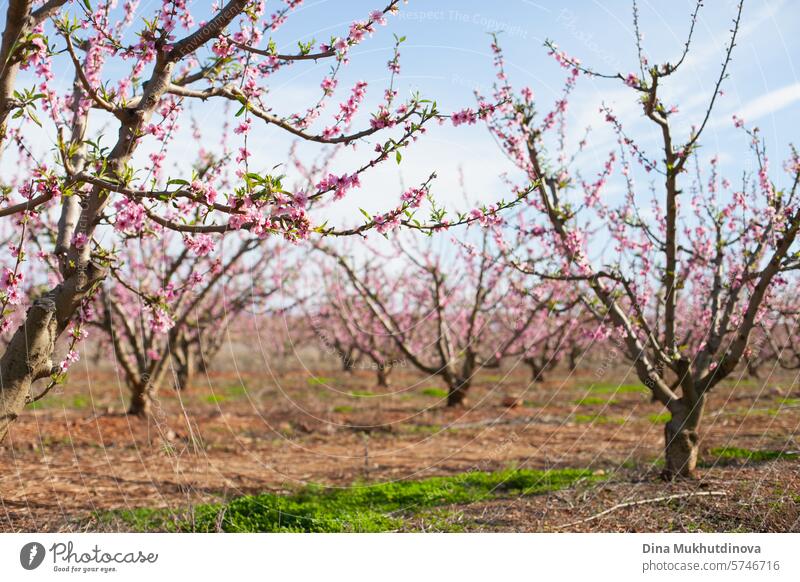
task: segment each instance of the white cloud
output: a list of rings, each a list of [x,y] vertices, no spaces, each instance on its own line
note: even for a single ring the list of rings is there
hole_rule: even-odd
[[[750,122],[771,114],[785,108],[800,99],[800,82],[796,82],[760,96],[746,103],[737,113],[739,117],[743,118],[746,122]]]

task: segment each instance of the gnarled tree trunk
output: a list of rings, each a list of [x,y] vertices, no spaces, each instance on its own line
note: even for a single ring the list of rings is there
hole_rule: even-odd
[[[151,413],[153,397],[149,382],[145,382],[130,387],[131,399],[128,410],[128,415],[135,416],[144,419],[149,417]]]
[[[192,341],[187,338],[183,333],[178,338],[172,351],[172,355],[176,365],[176,388],[181,391],[187,389],[193,380],[195,374],[198,370],[199,364],[195,349]]]
[[[376,370],[376,379],[378,387],[389,387],[389,374],[392,368],[385,366],[379,365]]]
[[[466,405],[466,398],[471,382],[470,380],[460,379],[456,379],[450,383],[448,391],[447,403],[447,407],[457,407]]]
[[[10,425],[21,413],[29,398],[32,385],[35,381],[50,376],[55,370],[52,359],[57,338],[63,332],[76,309],[95,284],[105,276],[105,272],[90,263],[87,269],[74,271],[66,280],[44,296],[35,300],[29,309],[24,320],[13,336],[0,360],[0,441],[4,440]]]
[[[704,397],[700,396],[697,400],[691,403],[682,398],[677,410],[672,412],[672,418],[666,423],[664,431],[665,437],[665,465],[664,475],[666,479],[683,478],[696,478],[696,468],[699,451],[699,435],[698,431],[703,413]]]
[[[542,383],[544,380],[544,374],[543,369],[534,363],[528,363],[531,370],[531,382],[536,383]]]
[[[568,368],[570,372],[574,372],[578,366],[578,362],[579,358],[583,355],[583,350],[577,347],[570,348],[568,355]]]
[[[538,363],[535,358],[525,358],[525,363],[531,370],[531,383],[542,383],[545,379],[544,372],[548,365],[543,365]]]
[[[50,374],[53,367],[51,359],[57,334],[56,302],[47,297],[36,300],[28,312],[24,323],[18,328],[0,361],[0,377],[3,381],[0,385],[0,440],[5,437],[9,426],[18,416],[26,404],[33,382]]]

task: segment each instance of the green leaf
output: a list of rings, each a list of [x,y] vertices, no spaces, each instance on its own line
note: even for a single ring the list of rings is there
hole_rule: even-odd
[[[43,127],[41,122],[32,110],[28,109],[28,114],[32,121],[34,121],[39,127]]]

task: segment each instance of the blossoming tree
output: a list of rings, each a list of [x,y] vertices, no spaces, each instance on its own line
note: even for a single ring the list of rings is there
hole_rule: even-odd
[[[351,49],[366,39],[398,9],[398,0],[352,23],[344,33],[321,43],[309,38],[293,50],[279,51],[278,31],[302,3],[298,0],[284,2],[268,15],[264,0],[234,0],[190,10],[185,0],[165,0],[145,19],[136,13],[138,3],[52,0],[36,6],[32,0],[9,0],[0,50],[0,137],[4,165],[31,166],[31,171],[5,186],[0,197],[0,219],[19,225],[13,256],[4,256],[2,326],[17,328],[4,345],[0,365],[0,439],[24,407],[35,381],[62,375],[64,366],[53,364],[56,342],[115,265],[115,241],[147,232],[174,232],[217,239],[231,232],[246,231],[258,239],[276,235],[298,241],[315,233],[321,236],[357,234],[376,228],[384,231],[403,225],[414,228],[438,227],[470,220],[465,216],[449,222],[440,214],[427,226],[413,216],[425,199],[429,181],[404,196],[392,209],[372,215],[358,226],[338,227],[314,220],[310,211],[321,203],[338,200],[360,185],[360,176],[385,160],[400,160],[400,152],[422,133],[427,123],[440,117],[434,104],[413,96],[401,103],[393,84],[399,65],[399,49],[389,62],[390,80],[380,104],[361,128],[355,128],[368,86],[357,81],[333,113],[325,114],[325,107],[340,94],[338,72],[348,63]],[[285,132],[299,140],[328,146],[369,144],[361,162],[345,173],[327,175],[310,189],[289,192],[275,169],[254,154],[250,134],[258,124],[265,130]],[[192,106],[219,118],[219,102],[232,105],[227,122],[234,125],[238,142],[231,147],[230,184],[222,191],[202,180],[190,169],[167,176],[168,152],[204,147],[203,143],[176,144],[176,135]],[[277,111],[267,101],[271,80],[287,68],[327,60],[332,66],[320,82],[319,97],[309,105],[284,114]],[[55,231],[43,252],[58,264],[57,278],[42,292],[22,293],[20,277],[32,232],[49,215]],[[55,144],[54,156],[40,154],[41,144]]]
[[[357,366],[375,370],[377,386],[388,387],[391,371],[403,360],[394,343],[378,320],[346,278],[342,278],[338,272],[326,265],[323,273],[324,293],[319,299],[310,318],[313,333],[317,339],[333,348],[349,372]],[[389,282],[393,287],[383,287],[382,294],[392,296],[398,291],[399,281],[387,282],[380,276],[381,270],[368,259],[360,268],[359,278],[369,289]]]
[[[531,90],[514,91],[505,73],[501,49],[494,43],[499,73],[496,91],[501,100],[511,99],[493,114],[488,126],[537,191],[527,229],[533,247],[546,248],[553,258],[548,267],[536,264],[526,269],[532,276],[572,281],[582,294],[582,302],[608,333],[622,341],[640,379],[672,415],[665,427],[666,476],[693,476],[697,464],[699,431],[709,392],[733,371],[747,353],[752,332],[766,312],[767,299],[786,283],[789,272],[798,266],[796,239],[800,223],[800,206],[797,199],[800,180],[800,159],[793,149],[785,167],[789,180],[783,189],[774,184],[765,149],[756,129],[748,131],[756,171],[736,185],[719,177],[716,160],[701,160],[700,142],[721,94],[742,18],[742,3],[737,7],[720,74],[700,116],[683,131],[677,129],[678,108],[662,100],[662,87],[681,71],[687,57],[701,4],[697,4],[691,19],[687,42],[675,61],[652,65],[643,52],[636,10],[634,19],[640,70],[636,73],[602,74],[587,67],[549,43],[551,53],[569,74],[564,95],[551,112],[539,117]],[[619,142],[596,179],[584,180],[565,151],[563,133],[569,95],[581,75],[620,81],[637,95],[644,117],[658,132],[660,147],[654,154],[626,131],[624,122],[607,105],[601,110]],[[604,199],[604,187],[615,168],[620,168],[625,194],[617,205]],[[643,193],[634,180],[639,171],[658,177],[661,185]],[[611,251],[596,253],[603,241],[610,241]],[[744,121],[734,118],[735,126],[742,127]],[[695,167],[704,171],[693,179]]]
[[[225,331],[247,309],[256,317],[268,301],[282,290],[283,280],[279,252],[269,241],[250,238],[236,240],[232,237],[215,253],[211,253],[211,243],[201,239],[176,244],[168,239],[152,237],[134,240],[123,256],[126,260],[116,268],[99,293],[96,323],[107,337],[131,394],[129,414],[145,417],[149,415],[153,399],[170,376],[178,388],[185,388],[194,373],[212,358],[221,345]]]
[[[385,259],[380,265],[357,269],[350,260],[326,248],[336,259],[352,287],[404,360],[421,372],[441,379],[448,388],[447,406],[463,406],[476,374],[482,369],[499,367],[505,359],[522,356],[532,348],[532,335],[523,340],[537,317],[543,313],[557,308],[562,298],[548,291],[526,289],[514,282],[516,273],[502,258],[505,251],[496,245],[490,230],[484,229],[479,245],[463,242],[455,245],[456,257],[449,258],[426,247],[414,248],[393,238],[393,256],[401,258],[399,265]]]

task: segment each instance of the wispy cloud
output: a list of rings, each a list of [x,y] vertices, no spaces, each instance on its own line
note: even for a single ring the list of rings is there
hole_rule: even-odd
[[[748,122],[753,121],[781,110],[800,100],[800,82],[796,82],[762,95],[746,103],[736,114]]]

